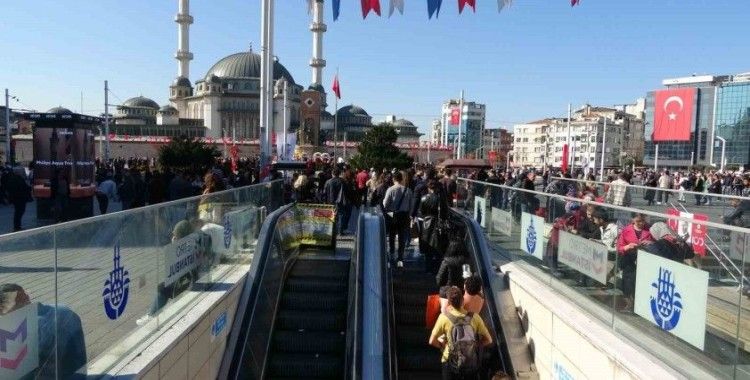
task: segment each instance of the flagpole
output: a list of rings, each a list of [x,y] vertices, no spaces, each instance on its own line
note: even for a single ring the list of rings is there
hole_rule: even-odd
[[[574,159],[572,159],[571,144],[572,143],[571,138],[571,114],[572,112],[571,107],[572,107],[570,103],[568,105],[567,129],[567,142],[569,153],[569,157],[568,157],[570,168],[569,168],[571,176],[573,172],[573,167],[572,163],[574,162]]]
[[[284,80],[284,85],[283,92],[284,90],[283,103],[283,145],[281,155],[282,156],[281,160],[287,160],[287,143],[288,123],[288,119],[287,115],[288,111],[288,84],[286,80]]]
[[[461,159],[463,155],[462,144],[462,137],[463,115],[463,108],[464,96],[464,92],[462,89],[460,93],[459,106],[459,114],[458,137],[458,142],[457,159]]]
[[[335,103],[334,124],[334,145],[333,149],[334,163],[337,157],[337,122],[338,116],[337,118],[338,108],[338,97],[335,93]],[[338,76],[339,70],[337,66],[336,73],[336,79],[338,82]]]

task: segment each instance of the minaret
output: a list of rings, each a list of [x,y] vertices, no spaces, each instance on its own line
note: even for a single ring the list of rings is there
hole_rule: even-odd
[[[310,61],[310,65],[312,69],[312,85],[322,85],[322,69],[326,66],[326,62],[323,58],[323,35],[326,31],[327,27],[323,20],[324,15],[323,12],[324,7],[323,0],[314,0],[313,7],[313,20],[310,26],[310,30],[313,34],[313,56]]]
[[[178,25],[178,49],[174,57],[178,60],[178,78],[189,78],[189,62],[193,59],[193,55],[189,50],[189,27],[193,22],[193,18],[189,13],[189,0],[178,0],[179,4],[179,8],[178,13],[175,18],[175,21]]]

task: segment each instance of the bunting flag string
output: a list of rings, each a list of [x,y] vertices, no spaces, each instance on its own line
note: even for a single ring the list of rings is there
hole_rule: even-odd
[[[498,12],[500,12],[506,7],[510,7],[512,4],[512,0],[498,0]]]
[[[472,7],[473,11],[476,12],[475,4],[475,0],[458,0],[459,12],[459,14],[462,14],[462,12],[465,6],[468,5],[471,7]]]
[[[442,0],[427,0],[428,10],[428,17],[430,20],[434,14],[436,19],[437,17],[438,19],[440,9],[442,2]]]
[[[340,5],[340,0],[332,0],[332,6],[333,18],[335,22],[339,17]]]
[[[403,15],[404,11],[404,0],[391,0],[390,2],[389,13],[389,17],[391,17],[394,12],[395,9],[398,9],[400,14]]]
[[[362,15],[363,19],[365,19],[369,13],[370,11],[374,11],[378,16],[381,16],[381,12],[379,0],[361,0],[362,11]]]
[[[381,11],[380,0],[360,0],[363,20],[367,17],[371,11],[381,17]],[[438,18],[442,4],[442,0],[427,0],[428,19]],[[388,16],[389,18],[394,14],[397,9],[402,16],[404,13],[404,0],[389,0],[389,11]],[[476,12],[476,0],[458,0],[458,13],[462,14],[465,7],[468,6],[472,8],[473,12]],[[340,6],[341,0],[331,0],[333,13],[333,20],[337,21],[340,14]],[[497,5],[498,13],[501,13],[504,9],[509,8],[513,5],[513,0],[497,0]],[[308,14],[312,13],[313,4],[314,0],[307,0]],[[570,0],[571,7],[575,7],[581,5],[581,0]]]

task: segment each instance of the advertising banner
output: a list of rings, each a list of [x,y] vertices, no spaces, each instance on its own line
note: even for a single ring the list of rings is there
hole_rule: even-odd
[[[481,227],[486,228],[486,216],[485,218],[486,210],[486,200],[484,197],[474,196],[474,219],[479,223]]]
[[[750,236],[745,233],[734,231],[730,231],[730,258],[739,261],[743,260],[744,252],[750,252]]]
[[[301,223],[301,244],[325,247],[330,247],[333,243],[333,230],[335,218],[335,207],[331,205],[315,204],[299,204],[296,206],[299,210],[299,215]]]
[[[607,247],[600,243],[583,238],[565,231],[560,231],[559,241],[558,256],[559,262],[564,264],[581,273],[601,283],[606,285],[606,276],[608,271],[607,264]]]
[[[39,352],[38,341],[38,303],[33,303],[0,317],[0,379],[20,379],[38,367]]]
[[[670,229],[673,231],[677,232],[678,228],[679,220],[675,219],[668,219],[667,223]],[[680,216],[680,211],[674,208],[667,208],[666,213],[667,215],[674,216]]]
[[[461,110],[458,108],[451,109],[450,125],[454,126],[458,126],[460,122],[461,114]]]
[[[654,116],[653,125],[654,127],[652,139],[655,142],[668,141],[689,141],[693,127],[693,109],[696,92],[696,88],[679,88],[654,91]]]
[[[689,241],[690,234],[692,227],[692,222],[684,220],[678,220],[678,226],[676,232],[678,236],[682,238],[686,241]],[[687,212],[679,212],[679,216],[683,218],[691,219],[695,216],[691,213]]]
[[[634,312],[662,329],[680,338],[701,350],[704,348],[708,281],[709,273],[701,270],[639,250],[637,262],[635,301]]]
[[[696,255],[702,256],[706,256],[706,243],[705,241],[707,237],[707,226],[698,224],[693,222],[690,231],[690,241],[692,245],[694,251]],[[708,216],[704,214],[694,214],[693,219],[699,221],[709,221]]]
[[[203,240],[205,235],[200,232],[198,233],[193,233],[163,247],[162,251],[164,260],[164,286],[168,286],[179,280],[183,276],[198,267],[203,255]]]
[[[543,260],[544,244],[544,237],[543,239],[545,225],[544,218],[524,212],[521,216],[521,227],[520,250],[541,260]]]
[[[491,212],[492,216],[492,227],[494,231],[507,236],[510,236],[512,232],[513,222],[512,213],[502,210],[493,207]]]
[[[258,214],[258,209],[252,206],[228,212],[224,215],[223,232],[221,243],[224,249],[224,255],[228,257],[235,256],[249,249],[255,238],[254,233],[257,222],[256,218]]]

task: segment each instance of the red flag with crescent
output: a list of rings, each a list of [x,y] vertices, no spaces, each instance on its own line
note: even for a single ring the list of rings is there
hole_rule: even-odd
[[[475,6],[475,0],[458,0],[459,12],[460,13],[462,13],[463,10],[466,5],[467,5],[471,6],[474,12],[476,11]]]
[[[341,99],[341,93],[340,86],[338,78],[338,74],[335,75],[334,80],[332,87],[332,89],[334,93],[338,99]]]
[[[362,11],[362,15],[363,19],[366,18],[370,11],[374,11],[378,16],[381,16],[381,11],[380,7],[379,0],[361,0]]]
[[[565,174],[568,170],[569,150],[569,148],[568,144],[563,144],[562,156],[561,171]]]
[[[690,141],[691,132],[693,124],[693,107],[696,90],[695,88],[678,88],[676,89],[660,90],[655,92],[654,97],[654,108],[653,133],[652,140],[655,142],[668,141]]]

